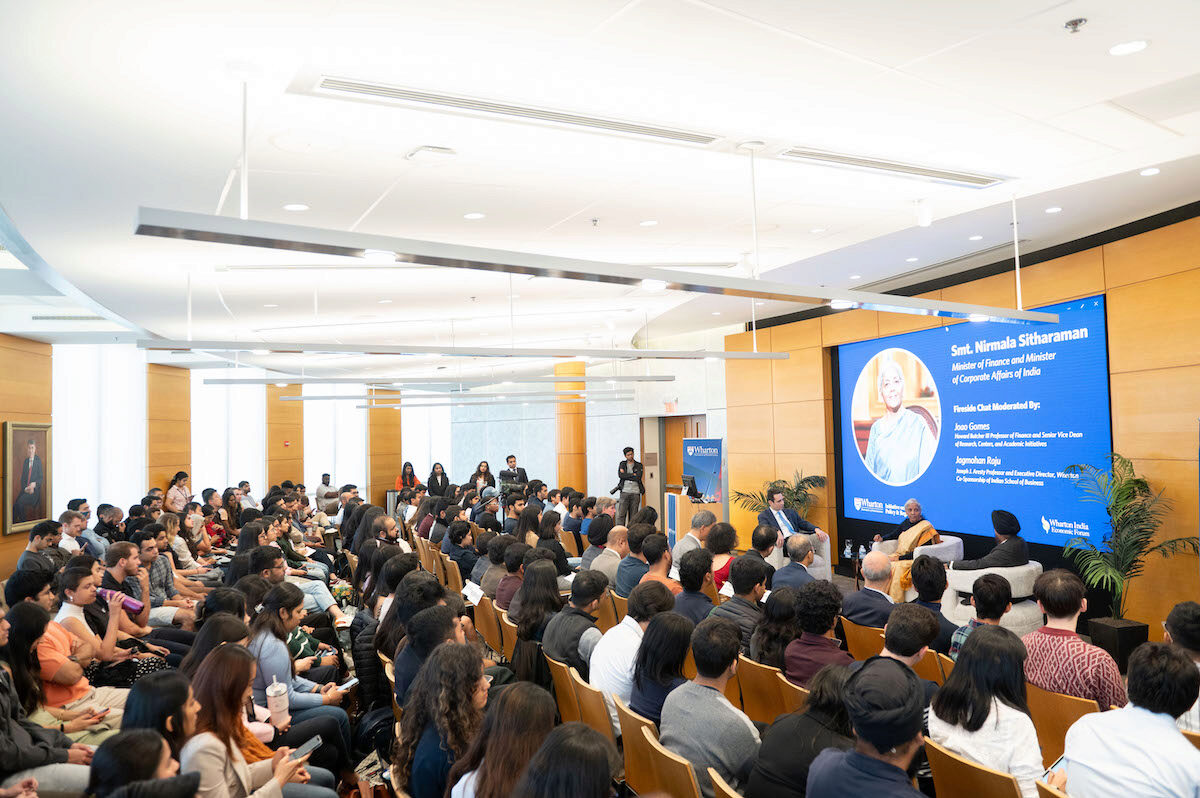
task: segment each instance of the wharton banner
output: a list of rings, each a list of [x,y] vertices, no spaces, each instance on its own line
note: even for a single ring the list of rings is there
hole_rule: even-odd
[[[722,488],[723,480],[723,440],[719,438],[684,438],[682,442],[683,450],[683,474],[693,476],[697,487],[706,502],[723,502]]]

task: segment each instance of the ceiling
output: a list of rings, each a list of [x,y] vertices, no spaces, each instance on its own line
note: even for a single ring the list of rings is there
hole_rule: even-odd
[[[935,264],[946,274],[992,261],[1012,237],[1009,201],[1016,196],[1024,252],[1200,199],[1200,6],[1190,0],[1061,2],[734,0],[544,0],[407,2],[226,0],[195,3],[1,0],[0,73],[20,78],[0,82],[0,240],[29,268],[0,269],[0,325],[34,337],[139,335],[247,341],[614,347],[795,311],[798,306],[538,278],[410,266],[381,268],[355,260],[134,236],[138,206],[238,215],[243,79],[247,80],[249,218],[632,264],[708,264],[721,273],[748,274],[755,260],[750,156],[736,145],[751,139],[766,143],[754,160],[758,274],[796,283],[896,286],[930,277],[911,273]],[[710,146],[681,144],[313,92],[323,75],[711,134]],[[793,146],[1005,177],[995,188],[974,189],[785,160],[777,154]],[[425,374],[447,365],[434,359],[268,355],[238,360],[305,375]],[[39,302],[105,321],[29,322]],[[433,162],[405,157],[420,146],[452,148],[457,156]],[[454,370],[500,373],[494,361],[455,360]],[[1116,58],[1108,48],[1133,39],[1150,42],[1143,52]],[[923,200],[934,223],[918,228],[916,202]],[[1075,35],[1062,26],[1076,16],[1089,20]],[[544,370],[548,364],[525,362],[509,369]]]

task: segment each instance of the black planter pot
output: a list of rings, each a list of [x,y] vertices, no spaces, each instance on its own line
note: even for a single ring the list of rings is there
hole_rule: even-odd
[[[1108,617],[1090,619],[1087,624],[1092,643],[1108,652],[1115,660],[1121,672],[1125,673],[1130,654],[1140,645],[1148,640],[1149,625],[1139,622]]]

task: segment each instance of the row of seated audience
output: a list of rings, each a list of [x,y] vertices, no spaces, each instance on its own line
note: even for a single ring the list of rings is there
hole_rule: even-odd
[[[760,523],[739,556],[735,528],[701,512],[672,551],[649,507],[618,527],[613,500],[537,483],[501,497],[485,479],[474,490],[448,485],[434,497],[406,485],[395,517],[359,498],[352,484],[335,491],[323,477],[318,511],[289,483],[272,489],[259,507],[244,484],[192,503],[184,473],[169,485],[166,511],[151,494],[133,519],[104,504],[94,530],[85,530],[86,501],[34,529],[17,571],[4,583],[8,613],[0,624],[1,798],[90,794],[332,798],[338,785],[368,791],[385,780],[410,796],[609,795],[621,761],[608,735],[578,723],[557,725],[545,655],[572,666],[609,701],[611,737],[620,738],[616,699],[657,725],[662,745],[691,762],[704,797],[714,795],[708,767],[748,796],[918,795],[911,778],[928,789],[925,737],[971,760],[1014,775],[1025,798],[1043,775],[1040,748],[1025,696],[1025,684],[1096,700],[1102,709],[1071,726],[1061,769],[1045,778],[1076,796],[1197,794],[1200,754],[1178,731],[1200,728],[1200,605],[1184,601],[1165,620],[1166,642],[1145,644],[1130,659],[1127,683],[1108,654],[1081,641],[1074,629],[1086,605],[1081,580],[1065,570],[1044,573],[1033,589],[1047,625],[1021,639],[1000,625],[1013,597],[1005,580],[989,573],[975,581],[972,599],[978,617],[959,629],[939,613],[946,582],[943,564],[924,556],[911,562],[916,601],[896,604],[888,594],[892,561],[877,551],[863,560],[864,588],[848,596],[811,572],[819,536]],[[480,646],[469,605],[421,567],[408,536],[427,537],[516,624],[518,640],[510,662]],[[724,696],[742,655],[775,668],[810,691],[806,709],[757,725]],[[883,630],[882,654],[855,662],[837,641],[839,617]],[[940,688],[912,670],[930,649],[948,653],[957,663]],[[627,600],[625,617],[603,634],[596,621],[611,592]],[[318,734],[322,743],[307,756],[293,761],[288,752]],[[569,558],[561,541],[574,534],[583,558]],[[788,564],[778,570],[769,562],[781,544]],[[344,679],[355,674],[353,719]],[[392,740],[392,701],[404,710]],[[394,687],[384,675],[382,661],[392,663]],[[722,587],[733,595],[717,604],[712,597]],[[284,706],[268,708],[277,690]]]

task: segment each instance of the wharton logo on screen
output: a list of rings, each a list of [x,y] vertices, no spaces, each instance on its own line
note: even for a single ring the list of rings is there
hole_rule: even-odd
[[[884,503],[860,497],[854,497],[853,502],[855,510],[859,512],[883,514],[885,513]]]
[[[1088,523],[1076,521],[1066,521],[1053,518],[1047,518],[1044,514],[1041,518],[1041,525],[1044,532],[1048,534],[1053,534],[1068,535],[1074,537],[1090,537],[1090,528]]]
[[[719,456],[719,449],[716,447],[711,447],[699,445],[686,445],[686,452],[689,457],[694,456]]]

